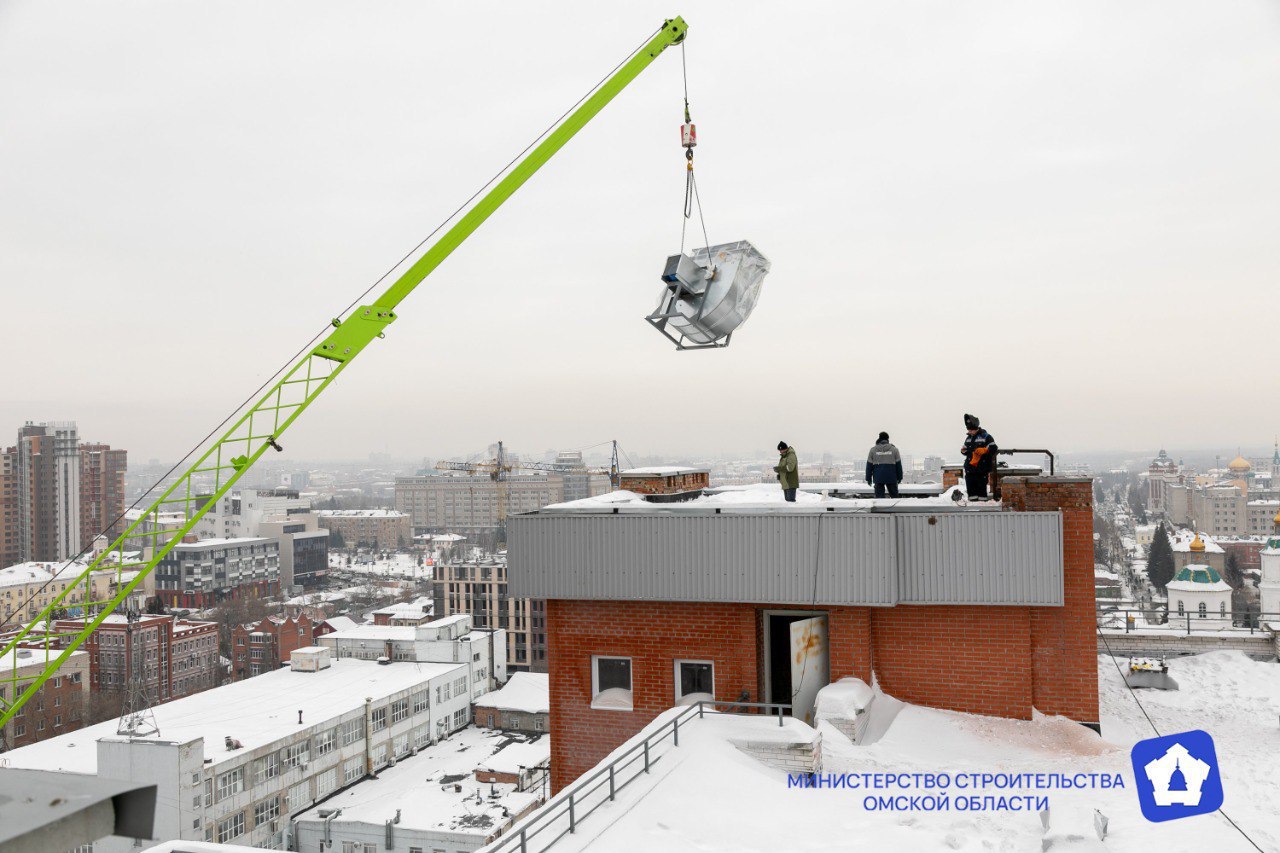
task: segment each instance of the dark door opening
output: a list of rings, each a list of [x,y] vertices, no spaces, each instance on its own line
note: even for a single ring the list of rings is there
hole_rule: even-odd
[[[789,612],[765,612],[763,621],[765,658],[765,690],[767,702],[792,705],[791,716],[812,723],[814,701],[817,691],[829,681],[829,670],[826,614],[793,611]]]

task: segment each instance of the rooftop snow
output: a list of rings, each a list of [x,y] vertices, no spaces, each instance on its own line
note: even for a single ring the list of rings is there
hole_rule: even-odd
[[[187,742],[203,736],[205,759],[217,764],[244,752],[225,750],[224,738],[229,736],[241,741],[244,750],[252,750],[299,732],[298,717],[300,710],[308,726],[318,726],[363,707],[366,695],[377,699],[425,685],[429,679],[463,668],[461,664],[399,662],[385,667],[374,662],[343,658],[319,672],[297,672],[280,669],[153,707],[161,741]],[[97,773],[97,739],[116,736],[117,720],[112,720],[5,753],[11,767]]]
[[[399,511],[383,509],[365,509],[363,510],[321,510],[317,513],[322,517],[355,518],[408,518],[407,514]]]
[[[621,477],[634,476],[638,477],[651,476],[673,476],[691,473],[705,473],[710,469],[704,468],[681,466],[653,466],[628,469],[620,472]]]
[[[889,499],[861,498],[843,498],[804,491],[803,483],[794,503],[785,502],[781,489],[772,483],[730,488],[722,488],[687,501],[671,503],[657,503],[646,500],[644,495],[624,490],[620,490],[589,498],[549,505],[537,512],[557,514],[614,512],[694,513],[728,509],[749,512],[807,512],[830,509],[836,511],[862,512],[898,510],[903,511],[935,511],[961,508],[993,511],[1001,509],[999,502],[967,503],[961,487],[953,487],[939,495],[929,497]]]
[[[544,673],[532,673],[518,672],[512,674],[506,685],[499,689],[485,694],[475,699],[476,706],[529,713],[549,713],[549,676]]]
[[[513,814],[519,814],[536,801],[537,792],[517,792],[512,784],[477,783],[474,774],[475,768],[496,763],[506,770],[506,753],[527,769],[550,761],[550,736],[527,736],[470,726],[380,772],[375,778],[367,779],[297,816],[296,822],[321,821],[320,810],[342,809],[336,823],[358,822],[372,824],[381,831],[385,823],[400,814],[399,830],[450,831],[486,836],[508,820],[502,812],[504,806]],[[503,795],[495,800],[489,795],[495,789]]]
[[[733,746],[739,727],[754,720],[709,715],[680,726],[680,747],[668,747],[649,774],[642,773],[618,792],[616,802],[606,802],[555,845],[555,853],[631,853],[636,850],[696,850],[706,853],[773,850],[812,851],[845,850],[1066,850],[1147,853],[1151,851],[1242,851],[1254,849],[1219,815],[1151,824],[1140,814],[1129,755],[1132,744],[1154,734],[1110,657],[1098,657],[1103,738],[1065,718],[1039,715],[1027,722],[903,705],[880,693],[871,707],[867,741],[856,747],[830,725],[821,722],[823,774],[866,773],[1103,773],[1123,776],[1124,788],[1072,788],[1041,791],[1050,801],[1051,821],[1047,832],[1035,813],[934,811],[868,811],[862,790],[788,789],[786,772],[767,767]],[[1275,804],[1280,797],[1274,750],[1258,749],[1258,743],[1274,743],[1280,684],[1275,662],[1255,662],[1239,652],[1217,652],[1169,660],[1170,673],[1181,685],[1178,691],[1141,690],[1141,701],[1162,733],[1204,728],[1214,736],[1230,817],[1265,850],[1280,849],[1280,824],[1275,819]],[[959,791],[952,785],[952,796],[996,796],[1028,792],[991,788]],[[1106,843],[1096,841],[1094,809],[1110,819]],[[880,794],[916,796],[934,791],[890,789]],[[563,792],[547,809],[564,802]]]
[[[56,577],[72,580],[77,577],[88,565],[76,562],[68,564],[61,562],[26,562],[0,569],[0,587],[24,585],[34,583],[44,583]]]
[[[1176,552],[1190,552],[1190,546],[1196,535],[1195,531],[1178,529],[1170,539],[1171,549]],[[1210,537],[1199,533],[1201,541],[1205,547],[1205,553],[1225,553],[1221,547]]]

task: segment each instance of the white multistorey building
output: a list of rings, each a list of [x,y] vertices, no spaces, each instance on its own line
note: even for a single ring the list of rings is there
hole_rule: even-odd
[[[326,650],[314,647],[296,652],[293,669],[280,670],[154,707],[159,735],[143,738],[119,737],[114,720],[6,753],[10,767],[66,771],[156,785],[155,841],[198,840],[277,849],[290,848],[289,819],[324,798],[469,724],[469,694],[451,689],[460,681],[466,684],[468,668],[460,664],[380,664],[353,659],[331,661]],[[94,853],[121,853],[149,845],[114,837],[95,844]]]
[[[1261,566],[1260,595],[1260,608],[1265,621],[1280,623],[1280,511],[1273,517],[1273,531],[1260,555]]]
[[[490,630],[474,630],[471,615],[459,614],[419,625],[392,626],[388,625],[362,625],[324,635],[315,641],[321,646],[331,650],[336,659],[350,658],[375,661],[382,658],[397,662],[449,663],[466,667],[465,682],[460,680],[451,687],[455,695],[459,690],[464,691],[469,699],[479,696],[505,683],[507,679],[506,634],[502,629]]]

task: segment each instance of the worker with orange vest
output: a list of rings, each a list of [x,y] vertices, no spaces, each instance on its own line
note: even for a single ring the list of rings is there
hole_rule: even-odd
[[[979,420],[976,416],[965,413],[964,420],[967,436],[962,447],[962,453],[965,460],[963,468],[967,493],[969,497],[988,498],[988,483],[995,466],[996,453],[998,449],[994,439],[985,429],[981,428]]]

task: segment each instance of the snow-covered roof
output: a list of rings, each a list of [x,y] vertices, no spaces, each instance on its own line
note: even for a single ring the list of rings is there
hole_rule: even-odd
[[[1176,552],[1190,552],[1192,543],[1198,534],[1193,530],[1177,529],[1170,538],[1171,549]],[[1204,546],[1204,553],[1225,553],[1221,547],[1210,537],[1203,534],[1198,535]]]
[[[349,617],[345,616],[333,616],[324,620],[324,624],[326,624],[335,631],[341,631],[355,628],[359,624]]]
[[[552,513],[593,513],[618,511],[627,512],[684,513],[709,512],[729,508],[740,511],[787,512],[811,512],[822,508],[836,511],[863,512],[896,508],[906,511],[933,511],[962,509],[988,511],[999,511],[1002,505],[993,501],[968,506],[961,487],[953,487],[942,493],[930,496],[892,499],[858,498],[845,498],[805,492],[803,483],[794,502],[786,502],[780,488],[775,484],[756,484],[747,486],[720,489],[693,499],[676,503],[656,503],[635,492],[620,490],[593,497],[546,506],[539,512]]]
[[[221,538],[215,537],[200,540],[190,543],[180,543],[174,548],[188,550],[211,548],[248,546],[252,545],[278,542],[274,538],[264,537],[251,537]]]
[[[538,791],[517,792],[512,784],[477,782],[473,771],[487,765],[499,765],[503,771],[513,762],[528,768],[549,762],[550,736],[529,736],[470,726],[380,772],[377,777],[364,780],[294,818],[300,824],[322,824],[321,810],[342,809],[342,814],[332,820],[337,833],[343,824],[358,823],[374,825],[380,833],[386,822],[400,815],[397,831],[441,831],[486,837],[537,802]],[[495,790],[501,795],[495,798],[489,795]]]
[[[27,667],[38,666],[43,669],[46,659],[45,649],[16,648],[5,654],[0,656],[0,676],[7,674],[12,675],[16,666],[20,670]],[[78,650],[71,653],[65,665],[73,659],[84,659],[88,652]],[[50,650],[49,660],[54,660],[62,653],[62,649]],[[29,652],[25,656],[22,652]],[[26,687],[25,682],[22,687]]]
[[[327,634],[318,639],[322,644],[328,641],[349,640],[398,641],[411,642],[416,639],[416,626],[399,626],[360,624],[353,627]]]
[[[517,672],[512,674],[506,685],[499,689],[485,694],[475,699],[476,706],[508,711],[531,713],[549,713],[549,676],[544,673]]]
[[[705,468],[682,466],[652,466],[627,469],[620,472],[621,477],[672,476],[694,473],[706,473],[710,470]]]
[[[161,741],[186,742],[203,737],[205,758],[215,764],[244,753],[240,750],[226,751],[223,738],[230,736],[242,742],[244,751],[255,749],[297,733],[300,710],[307,725],[317,726],[363,707],[367,695],[377,699],[425,685],[429,679],[464,669],[464,664],[398,662],[386,667],[375,662],[344,658],[317,672],[296,672],[282,668],[153,707]],[[115,738],[118,721],[114,719],[5,753],[10,767],[97,773],[97,740],[104,737]]]
[[[408,518],[407,514],[399,511],[384,509],[358,509],[354,510],[318,510],[318,516],[329,518],[388,518],[393,519]]]
[[[42,583],[52,580],[55,576],[61,579],[71,580],[78,576],[88,565],[78,562],[45,562],[33,561],[13,565],[0,570],[0,587],[28,585],[32,583]]]

